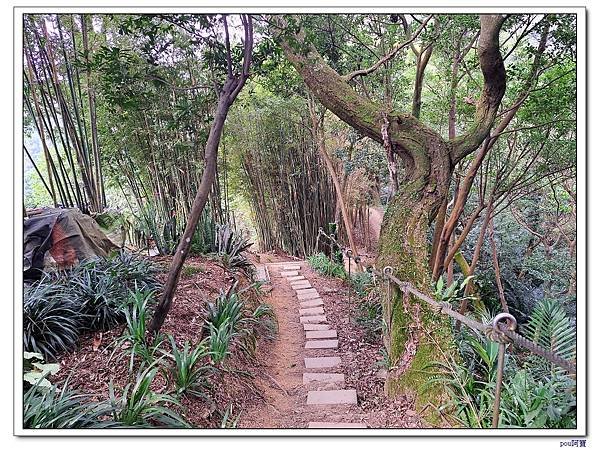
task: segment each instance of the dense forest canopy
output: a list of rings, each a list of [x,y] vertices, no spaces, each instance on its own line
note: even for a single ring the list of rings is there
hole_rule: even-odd
[[[432,282],[467,281],[461,312],[510,310],[519,322],[526,322],[542,301],[561,306],[575,326],[576,298],[576,16],[571,14],[387,14],[224,15],[36,14],[24,16],[24,59],[25,207],[57,206],[74,207],[94,216],[114,212],[133,247],[155,246],[160,255],[176,255],[182,264],[188,252],[207,253],[214,247],[215,226],[226,223],[254,240],[257,252],[280,251],[302,258],[327,249],[318,230],[334,231],[357,254],[370,254],[377,268],[392,266],[395,276],[433,294]],[[387,388],[391,394],[423,384],[429,363],[444,352],[456,352],[450,323],[423,311],[416,316],[436,344],[415,335],[407,325],[408,306],[398,291],[390,318],[387,354],[390,360]],[[379,242],[371,242],[369,222],[375,208],[385,211]],[[424,405],[436,402],[437,390],[417,394]],[[176,286],[180,269],[175,261],[168,286]],[[166,293],[161,304],[166,315],[171,300]]]

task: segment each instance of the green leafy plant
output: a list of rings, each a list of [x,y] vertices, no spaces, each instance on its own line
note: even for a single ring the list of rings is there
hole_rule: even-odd
[[[440,276],[434,286],[433,285],[434,296],[437,301],[441,301],[450,302],[464,297],[460,296],[460,295],[464,290],[467,284],[475,277],[471,276],[466,277],[462,282],[455,280],[447,286],[445,286],[444,276]]]
[[[229,224],[216,225],[215,237],[216,257],[222,267],[232,272],[241,271],[249,276],[253,276],[253,265],[242,252],[248,249],[252,244],[249,240],[232,230]]]
[[[356,323],[365,329],[366,333],[365,337],[368,341],[373,343],[381,341],[381,337],[384,330],[383,309],[382,303],[376,299],[367,298],[359,303],[357,308]]]
[[[340,278],[344,279],[348,276],[342,264],[331,260],[323,253],[318,253],[307,258],[309,264],[313,269],[322,274],[327,276]]]
[[[33,352],[23,352],[23,368],[24,372],[23,379],[30,387],[37,386],[42,389],[52,388],[53,385],[50,382],[46,377],[49,375],[54,375],[60,370],[60,365],[55,363],[44,363],[44,358],[42,354]]]
[[[108,258],[99,258],[86,261],[64,275],[65,287],[72,296],[78,299],[82,306],[82,313],[89,317],[88,328],[92,330],[100,329],[104,330],[112,328],[125,320],[125,311],[129,298],[130,291],[154,292],[159,285],[155,277],[156,270],[148,261],[122,251]]]
[[[530,354],[522,361],[507,351],[500,407],[499,423],[501,427],[567,428],[575,426],[575,382],[561,369],[551,365],[546,359]],[[449,401],[441,409],[447,411],[464,427],[491,427],[499,344],[488,340],[480,334],[462,329],[457,337],[461,360],[460,364],[449,355],[445,362],[432,364],[439,374],[430,381],[444,384]],[[553,300],[542,300],[536,305],[529,321],[523,327],[526,337],[566,358],[574,353],[574,332],[562,308]],[[480,311],[485,317],[492,318],[488,311]]]
[[[220,324],[218,328],[213,324],[209,322],[209,349],[211,357],[211,361],[215,364],[221,363],[230,353],[230,348],[232,341],[236,334],[231,326],[229,318],[227,318]]]
[[[576,336],[575,331],[564,309],[558,301],[553,299],[543,299],[537,303],[532,312],[529,321],[524,325],[523,330],[525,336],[539,345],[564,358],[570,360],[575,356],[576,344]],[[563,371],[558,367],[552,365],[549,361],[537,356],[533,355],[528,358],[527,365],[543,374],[553,371]]]
[[[190,426],[181,416],[174,411],[172,407],[182,407],[176,398],[168,394],[157,394],[150,388],[158,370],[157,366],[153,365],[136,374],[135,381],[126,385],[123,389],[120,396],[116,394],[112,380],[109,384],[109,402],[113,420],[123,426],[144,428],[158,425],[171,428],[189,428]]]
[[[38,386],[34,386],[24,394],[23,427],[34,429],[81,428],[100,428],[114,426],[115,424],[104,419],[110,412],[110,408],[106,404],[90,402],[89,397],[70,390],[65,383],[62,389],[53,386],[47,389],[42,389]]]
[[[203,360],[208,357],[209,353],[207,346],[206,341],[200,342],[194,349],[187,340],[180,351],[172,335],[168,337],[171,345],[171,353],[163,352],[168,358],[172,359],[173,364],[170,368],[171,376],[177,389],[178,394],[189,392],[196,395],[201,395],[199,388],[207,384],[207,375],[214,369],[209,365],[203,364]]]
[[[366,272],[356,272],[351,274],[350,279],[350,283],[353,290],[355,294],[360,298],[366,297],[369,292],[373,289],[375,285],[373,281],[373,277],[370,273]]]
[[[75,300],[71,299],[66,291],[59,285],[54,283],[54,278],[46,274],[40,280],[31,286],[25,288],[23,310],[23,319],[24,327],[23,331],[24,347],[25,351],[41,353],[46,360],[55,360],[60,353],[71,350],[75,347],[85,318],[81,314],[81,305]]]
[[[55,359],[59,354],[74,348],[81,333],[86,331],[111,328],[125,320],[131,290],[140,291],[152,297],[159,283],[155,277],[156,269],[146,260],[124,252],[120,252],[108,257],[85,261],[75,268],[55,275],[45,274],[40,280],[25,288],[23,309],[24,319],[24,350],[32,352],[39,352],[48,360]]]
[[[122,336],[115,341],[115,348],[113,355],[119,348],[126,347],[129,356],[129,370],[132,371],[134,366],[136,357],[140,360],[142,364],[151,364],[154,360],[157,353],[164,339],[164,335],[160,333],[153,335],[150,341],[147,340],[148,306],[153,294],[152,292],[143,292],[137,291],[131,293],[130,300],[131,303],[129,308],[125,309],[126,327]]]
[[[245,290],[250,289],[253,285],[240,292],[236,292],[237,282],[226,292],[221,292],[215,302],[208,302],[205,309],[206,323],[209,333],[209,346],[212,360],[216,363],[223,361],[231,351],[230,347],[237,346],[247,355],[252,356],[255,350],[258,334],[267,338],[273,337],[276,333],[276,323],[272,308],[266,304],[260,304],[253,310],[246,306],[241,296]]]

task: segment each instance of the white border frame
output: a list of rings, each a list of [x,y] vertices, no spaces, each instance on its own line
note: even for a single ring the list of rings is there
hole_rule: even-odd
[[[586,248],[587,234],[587,212],[586,208],[587,190],[587,121],[586,100],[587,82],[586,7],[551,7],[538,6],[521,8],[512,6],[500,7],[415,6],[349,7],[327,6],[313,7],[255,7],[233,6],[189,7],[121,6],[116,5],[96,7],[90,6],[81,7],[61,6],[51,7],[15,6],[13,11],[14,127],[14,196],[13,200],[14,220],[14,246],[13,359],[14,363],[13,384],[13,434],[19,436],[258,436],[389,436],[498,437],[502,436],[559,437],[583,437],[587,435],[588,386],[587,381],[587,258]],[[578,363],[577,382],[577,428],[573,430],[553,429],[332,429],[325,430],[303,429],[146,429],[100,430],[83,429],[39,430],[24,429],[22,425],[22,344],[22,297],[23,293],[22,262],[22,197],[23,193],[22,118],[23,105],[22,94],[22,15],[29,13],[111,13],[129,14],[158,12],[163,13],[305,13],[384,13],[409,11],[416,13],[532,13],[569,13],[577,15],[577,193],[577,284],[578,288],[577,313],[577,359]]]

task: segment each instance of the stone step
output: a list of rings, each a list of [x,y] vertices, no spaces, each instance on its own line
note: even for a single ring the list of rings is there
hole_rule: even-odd
[[[354,423],[332,422],[309,422],[308,428],[367,428],[367,425],[362,423]]]
[[[341,357],[314,357],[312,358],[304,358],[305,368],[310,369],[314,369],[329,368],[338,366],[341,362]]]
[[[256,280],[265,282],[265,283],[270,281],[269,276],[268,270],[267,270],[266,266],[262,265],[257,265],[256,268]]]
[[[337,331],[335,330],[316,330],[314,331],[306,331],[306,339],[320,339],[337,338]]]
[[[305,308],[299,309],[299,313],[301,316],[312,315],[323,315],[324,313],[324,308],[322,307],[315,307],[311,308]]]
[[[296,291],[297,296],[300,301],[304,301],[309,300],[321,298],[319,294],[315,291],[305,292],[300,291]]]
[[[347,390],[335,390],[313,391],[308,391],[307,404],[312,405],[336,405],[357,404],[357,395],[356,390],[352,389]]]
[[[303,325],[304,331],[310,331],[325,330],[329,330],[329,326],[328,324],[308,323],[304,323]]]
[[[300,318],[300,322],[304,324],[305,323],[322,323],[327,322],[326,316],[322,315],[318,315],[314,316],[301,316]]]
[[[310,283],[307,281],[300,281],[302,282],[292,283],[291,286],[296,291],[309,289],[312,287]]]
[[[287,277],[296,276],[298,275],[298,271],[283,271],[280,273],[282,277]]]
[[[317,299],[311,300],[301,302],[300,305],[303,308],[307,308],[321,306],[324,304],[321,298]]]
[[[300,265],[284,265],[282,268],[282,270],[287,271],[298,271],[302,268],[301,267]]]
[[[288,281],[293,282],[293,281],[297,281],[306,280],[306,278],[305,277],[301,275],[299,275],[295,276],[287,277]]]
[[[298,289],[296,293],[298,295],[311,294],[315,293],[318,294],[317,290],[313,287],[308,287],[310,288],[306,288]]]
[[[332,339],[330,340],[310,340],[305,343],[305,349],[330,349],[337,348],[338,346],[338,340],[336,339]]]
[[[338,373],[303,373],[303,385],[312,384],[333,384],[337,383],[339,384],[343,384],[345,380],[344,374]]]

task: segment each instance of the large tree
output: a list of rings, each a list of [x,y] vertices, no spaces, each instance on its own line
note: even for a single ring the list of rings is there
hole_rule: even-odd
[[[506,89],[506,73],[500,49],[499,34],[506,17],[501,15],[481,15],[477,51],[483,82],[471,124],[461,127],[466,131],[448,140],[413,115],[400,112],[357,91],[351,80],[373,72],[414,41],[415,36],[408,36],[405,42],[398,44],[371,67],[342,75],[334,70],[306,37],[307,33],[288,17],[279,17],[276,26],[278,39],[287,57],[301,76],[309,89],[321,103],[356,130],[383,145],[386,151],[395,193],[387,209],[382,226],[378,262],[379,267],[392,266],[397,277],[414,285],[425,292],[429,290],[431,275],[428,262],[429,258],[427,232],[441,205],[446,201],[454,168],[462,160],[477,149],[488,136]],[[448,323],[424,310],[420,311],[419,305],[407,299],[397,298],[393,306],[389,355],[394,367],[389,373],[387,387],[390,393],[406,388],[414,391],[423,380],[424,368],[441,352],[447,351],[450,341]],[[400,163],[404,170],[404,179],[398,179]],[[437,396],[435,390],[430,390],[427,402]],[[427,25],[425,20],[415,34]]]

